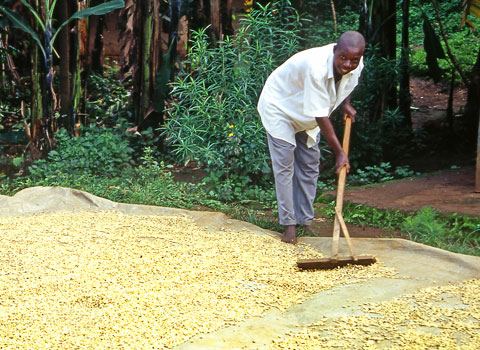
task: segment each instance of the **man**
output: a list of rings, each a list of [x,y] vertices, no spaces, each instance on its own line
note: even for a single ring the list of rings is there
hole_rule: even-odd
[[[337,43],[310,49],[297,53],[280,66],[268,77],[259,99],[258,110],[267,133],[268,143],[271,157],[276,189],[280,223],[286,228],[281,241],[295,244],[297,240],[296,235],[296,225],[308,227],[314,218],[314,202],[319,172],[320,154],[318,144],[321,132],[336,156],[336,168],[337,174],[343,166],[350,168],[349,161],[340,144],[329,118],[332,112],[342,103],[343,118],[351,117],[353,122],[357,111],[350,105],[350,94],[357,85],[363,66],[363,55],[365,47],[365,40],[359,32],[349,31],[341,35]]]

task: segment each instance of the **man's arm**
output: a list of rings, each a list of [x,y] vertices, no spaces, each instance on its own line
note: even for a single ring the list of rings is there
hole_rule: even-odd
[[[347,173],[349,172],[350,166],[349,161],[347,156],[343,150],[341,145],[336,135],[332,124],[328,117],[317,117],[316,120],[321,130],[322,134],[325,138],[330,147],[333,151],[336,157],[336,171],[338,175],[341,169],[345,164],[347,167]]]
[[[345,121],[347,117],[350,117],[353,123],[354,121],[355,123],[355,117],[357,113],[357,112],[353,107],[350,102],[350,94],[344,101],[342,105],[342,110],[343,120]]]

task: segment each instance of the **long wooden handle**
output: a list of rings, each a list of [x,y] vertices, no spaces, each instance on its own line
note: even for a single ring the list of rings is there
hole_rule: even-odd
[[[342,213],[336,208],[336,218],[339,222],[343,233],[347,243],[348,248],[350,252],[350,254],[354,261],[358,260],[357,259],[356,255],[355,255],[353,247],[347,227],[344,221]]]
[[[343,207],[343,202],[347,171],[347,167],[345,165],[340,171],[338,179],[337,193],[336,200],[336,212],[342,213]],[[335,217],[333,233],[332,238],[332,257],[337,257],[338,255],[339,242],[340,230],[340,224],[337,213]],[[347,117],[345,123],[344,135],[343,140],[342,147],[346,155],[348,155],[349,149],[351,126],[352,121],[350,117]]]

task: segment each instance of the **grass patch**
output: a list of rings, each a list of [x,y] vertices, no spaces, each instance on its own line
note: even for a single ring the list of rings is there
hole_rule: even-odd
[[[402,230],[408,233],[411,240],[454,252],[472,255],[480,255],[479,247],[480,245],[480,219],[470,217],[456,214],[442,215],[435,210],[429,207],[424,207],[414,215],[406,218],[402,226]]]
[[[343,215],[345,222],[360,226],[364,226],[375,227],[390,231],[401,230],[403,221],[408,217],[408,214],[398,210],[390,210],[373,208],[363,204],[357,204],[349,202],[344,202],[343,209]],[[320,203],[326,204],[326,205],[319,207],[319,211],[326,217],[333,220],[335,216],[335,200],[328,196],[322,196],[319,200]]]

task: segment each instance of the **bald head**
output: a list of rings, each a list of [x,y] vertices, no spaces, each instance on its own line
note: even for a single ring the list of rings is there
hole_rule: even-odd
[[[340,79],[341,76],[346,74],[357,68],[361,61],[365,47],[365,41],[363,37],[359,32],[353,31],[347,31],[341,35],[333,49],[334,54],[333,61],[333,66],[336,80]]]
[[[353,49],[356,50],[360,50],[363,54],[363,52],[365,48],[365,40],[363,36],[363,35],[358,32],[354,31],[347,31],[347,32],[342,33],[337,42],[337,45],[342,49],[349,50]]]

